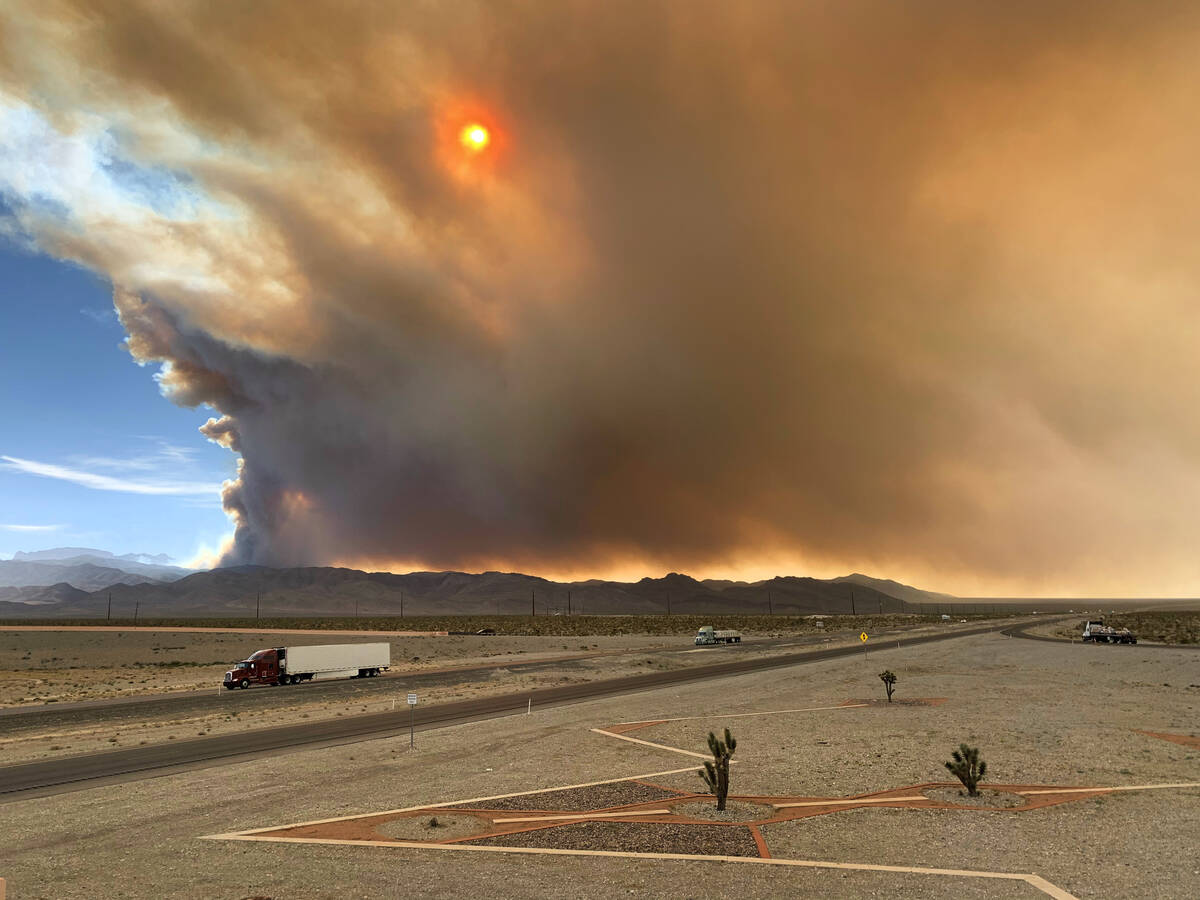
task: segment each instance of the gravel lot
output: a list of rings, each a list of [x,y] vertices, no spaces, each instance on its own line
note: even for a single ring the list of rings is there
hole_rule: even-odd
[[[1119,648],[1119,655],[1094,653],[1095,648],[983,636],[921,648],[872,651],[869,659],[844,659],[654,691],[418,734],[414,753],[405,738],[369,741],[4,805],[0,821],[0,868],[13,898],[241,898],[258,895],[280,900],[468,895],[519,897],[663,896],[724,897],[734,888],[744,896],[999,898],[1040,896],[1026,883],[952,877],[784,868],[776,866],[209,841],[203,835],[688,768],[648,780],[685,791],[699,790],[695,759],[594,734],[588,729],[622,721],[825,706],[883,691],[875,673],[887,667],[898,674],[897,697],[949,697],[945,705],[880,707],[667,723],[639,730],[633,736],[702,752],[706,732],[729,726],[738,739],[731,794],[836,797],[948,779],[942,764],[961,740],[980,747],[993,782],[1114,786],[1200,780],[1200,750],[1142,735],[1132,729],[1195,735],[1200,721],[1199,656],[1186,650]],[[1080,897],[1192,898],[1199,895],[1200,788],[1115,794],[1023,813],[1005,811],[858,809],[763,827],[764,837],[776,857],[1036,873]],[[638,850],[661,850],[660,838],[643,833]]]

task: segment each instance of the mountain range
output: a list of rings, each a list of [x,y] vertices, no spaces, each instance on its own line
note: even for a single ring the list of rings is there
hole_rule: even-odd
[[[162,583],[175,580],[189,574],[192,570],[170,565],[171,559],[165,555],[129,554],[118,556],[103,550],[70,547],[30,552],[17,551],[12,560],[0,560],[0,588],[39,587],[63,583],[84,591],[95,591],[119,584]]]
[[[624,614],[674,613],[679,614],[821,614],[917,612],[921,605],[942,603],[956,598],[858,574],[830,580],[789,576],[754,582],[700,580],[678,573],[632,582],[603,581],[559,582],[517,573],[419,572],[400,574],[331,567],[275,568],[239,566],[192,573],[169,580],[114,581],[98,589],[69,583],[0,587],[0,616],[75,617],[106,615],[110,597],[113,615],[150,617],[446,614]]]

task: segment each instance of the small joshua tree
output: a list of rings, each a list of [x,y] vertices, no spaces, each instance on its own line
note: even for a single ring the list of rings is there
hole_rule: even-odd
[[[736,741],[727,727],[724,732],[724,741],[720,740],[711,731],[708,737],[708,746],[714,757],[712,762],[704,761],[704,768],[698,773],[712,794],[717,798],[717,811],[725,811],[729,785],[729,769],[730,759],[736,748]]]
[[[892,702],[892,695],[894,691],[894,687],[898,679],[896,675],[888,669],[879,674],[879,677],[885,686],[888,703]]]
[[[986,772],[986,763],[979,758],[979,748],[970,748],[967,744],[961,743],[960,749],[952,752],[953,762],[945,762],[946,768],[956,776],[967,789],[968,795],[974,797],[979,795],[977,788],[978,782],[983,779]]]

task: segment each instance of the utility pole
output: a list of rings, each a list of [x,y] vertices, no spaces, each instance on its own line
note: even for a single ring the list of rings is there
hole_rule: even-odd
[[[140,601],[135,601],[135,606],[134,625],[136,626],[137,621],[138,617],[138,612],[140,605]]]
[[[572,591],[568,590],[568,616],[572,616],[572,603],[571,592]]]
[[[404,595],[402,591],[400,594],[400,617],[404,617]]]
[[[109,622],[111,619],[111,591],[108,594],[108,601],[107,614],[106,618]]]
[[[531,588],[531,616],[535,617],[536,615],[535,594],[535,590]]]
[[[882,595],[879,600],[879,612],[882,616],[883,610],[883,602]]]
[[[666,602],[666,612],[667,616],[671,616],[671,597],[670,592],[668,592]]]
[[[773,603],[771,591],[769,589],[768,594],[768,601],[769,615],[773,615]]]
[[[359,614],[359,601],[357,597],[355,600],[355,617],[358,618]]]
[[[261,591],[256,594],[256,620],[260,617]]]
[[[851,588],[850,597],[851,597],[852,615],[856,615],[855,607],[854,592]]]

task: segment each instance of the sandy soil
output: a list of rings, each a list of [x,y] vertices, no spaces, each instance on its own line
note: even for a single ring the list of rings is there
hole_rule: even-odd
[[[637,731],[634,736],[702,751],[706,732],[728,725],[738,738],[731,794],[837,797],[947,779],[943,763],[961,740],[980,747],[993,782],[1104,785],[1200,781],[1200,750],[1135,733],[1134,729],[1195,735],[1200,703],[1193,652],[1155,649],[1100,657],[1084,648],[986,636],[927,647],[874,653],[868,664],[857,657],[655,691],[419,734],[414,753],[404,740],[376,740],[5,805],[0,820],[0,843],[10,896],[25,898],[196,897],[347,898],[476,895],[484,884],[490,897],[664,896],[725,897],[734,883],[740,896],[1010,898],[1038,896],[1027,884],[956,877],[801,869],[748,865],[207,841],[201,835],[687,768],[651,782],[696,791],[695,759],[594,734],[588,729],[616,722],[826,706],[880,689],[875,674],[885,666],[899,675],[898,692],[950,698],[941,707],[897,706],[666,723]],[[1188,898],[1200,895],[1194,836],[1200,832],[1200,788],[1115,794],[1033,811],[858,809],[762,828],[775,857],[1037,873],[1078,897]],[[644,835],[637,849],[653,850],[656,836]]]
[[[390,642],[394,672],[416,672],[448,666],[585,655],[606,652],[678,646],[680,641],[648,636],[599,636],[582,639],[547,637],[463,636],[417,637],[347,636],[319,634],[223,632],[103,631],[94,630],[44,631],[0,629],[0,707],[212,688],[218,685],[230,664],[263,647],[345,643]]]
[[[421,672],[452,666],[611,655],[640,649],[652,654],[633,664],[651,666],[662,662],[657,650],[678,651],[677,666],[710,663],[728,649],[723,647],[693,648],[691,633],[675,635],[597,635],[582,637],[448,635],[403,637],[357,632],[261,632],[239,631],[74,628],[52,631],[0,626],[0,708],[214,688],[232,663],[263,647],[343,643],[390,642],[394,673]],[[872,650],[890,634],[926,634],[964,625],[894,628],[873,636]],[[820,640],[835,646],[853,643],[858,631],[809,636],[807,640]],[[749,635],[738,651],[759,652],[755,645],[783,635]],[[797,647],[765,648],[760,652],[794,652]]]
[[[441,841],[480,833],[486,830],[488,824],[486,820],[470,815],[458,815],[441,813],[415,818],[402,818],[379,825],[376,829],[382,836],[408,841]]]
[[[734,647],[693,648],[687,635],[675,640],[654,636],[595,636],[585,640],[554,637],[457,636],[391,639],[393,675],[372,681],[351,695],[309,694],[307,686],[251,689],[277,692],[277,700],[247,708],[239,703],[240,692],[224,692],[218,685],[231,660],[282,642],[278,634],[138,632],[79,632],[0,632],[0,697],[17,698],[21,707],[40,697],[63,701],[162,693],[166,689],[211,691],[218,707],[189,714],[173,708],[124,708],[118,711],[100,710],[68,726],[17,717],[0,719],[0,753],[7,764],[219,734],[233,734],[246,729],[392,710],[405,691],[404,676],[469,666],[487,667],[450,685],[421,689],[421,703],[440,703],[711,663],[732,657],[745,658],[795,652],[811,646],[832,647],[860,644],[854,633],[826,635],[819,644],[744,644]],[[531,672],[511,665],[539,661],[564,661]],[[289,637],[298,644],[329,642],[330,637]],[[903,632],[919,635],[944,628],[936,626]],[[369,636],[344,641],[370,642]]]

